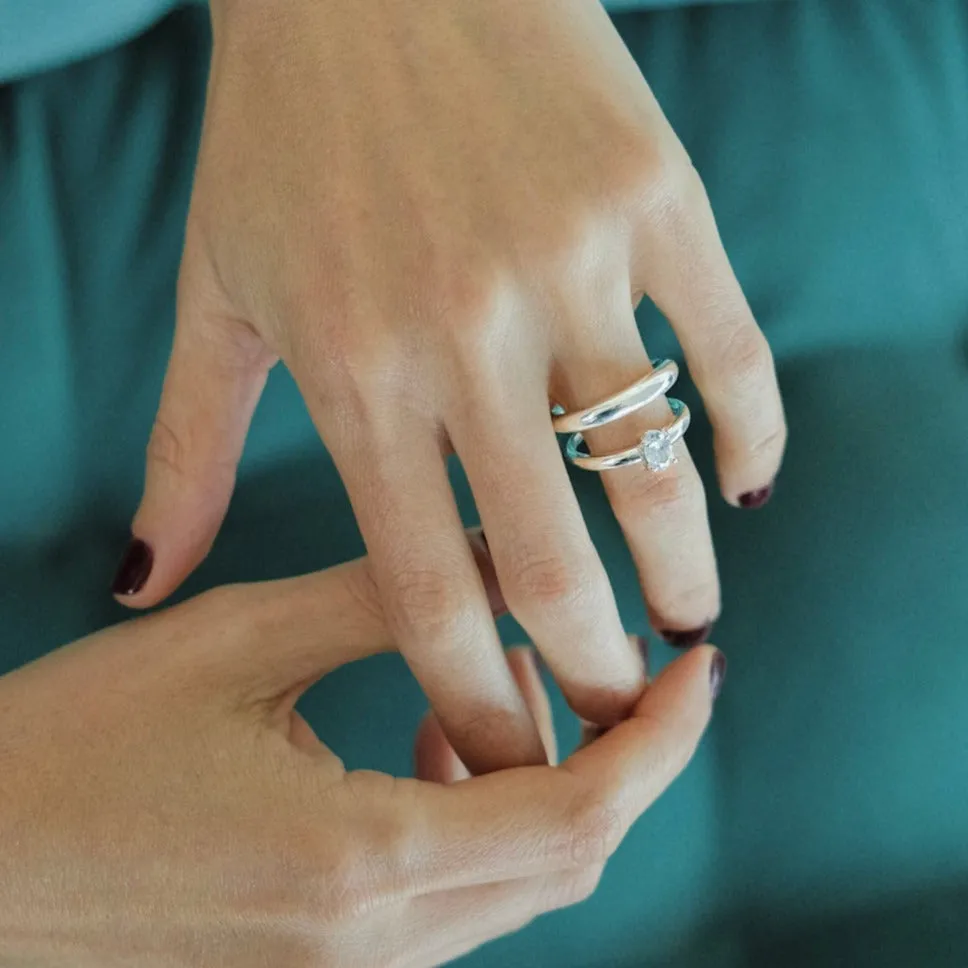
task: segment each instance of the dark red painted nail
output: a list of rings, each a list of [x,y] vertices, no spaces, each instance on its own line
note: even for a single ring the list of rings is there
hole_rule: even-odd
[[[747,509],[757,509],[762,507],[771,499],[775,485],[771,484],[763,488],[743,494],[739,497],[739,503],[742,508]]]
[[[713,702],[717,699],[721,693],[727,670],[727,661],[725,655],[721,652],[717,650],[710,667],[710,689]]]
[[[582,749],[594,742],[609,732],[610,727],[605,727],[590,723],[583,723],[581,733],[579,749]]]
[[[702,643],[707,639],[712,629],[712,622],[701,627],[690,630],[664,630],[660,632],[661,637],[669,644],[678,648],[687,649]]]
[[[650,657],[649,642],[646,636],[640,635],[636,635],[635,639],[644,663],[645,674],[648,677],[650,669]]]
[[[124,597],[134,595],[141,591],[150,576],[154,559],[153,552],[149,545],[137,538],[133,538],[129,544],[121,561],[112,585],[112,594]]]
[[[502,593],[486,539],[482,530],[469,534],[469,541],[474,558],[484,583],[492,613],[495,618],[500,618],[508,613],[508,609]]]

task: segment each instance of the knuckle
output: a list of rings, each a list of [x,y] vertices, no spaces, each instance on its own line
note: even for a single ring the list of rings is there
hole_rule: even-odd
[[[505,596],[512,611],[518,608],[525,614],[535,609],[563,611],[569,613],[594,607],[603,600],[607,592],[607,579],[600,568],[591,567],[578,556],[555,552],[547,553],[525,553],[519,555],[511,571]]]
[[[616,485],[613,501],[616,513],[620,520],[635,521],[645,517],[651,518],[688,513],[705,507],[705,492],[700,478],[696,474],[674,471],[669,473],[634,473],[625,475],[625,479]]]
[[[761,330],[753,322],[746,322],[730,327],[721,342],[721,350],[716,356],[720,370],[728,379],[733,393],[737,388],[742,391],[755,389],[769,384],[772,378],[773,364],[772,354],[767,341]]]
[[[524,901],[516,906],[514,910],[501,918],[500,930],[501,934],[515,933],[528,927],[544,913],[554,910],[553,904],[549,902],[548,891],[546,893],[536,898]]]
[[[497,289],[497,274],[482,258],[477,258],[466,267],[445,272],[436,277],[434,291],[431,295],[431,304],[440,320],[452,324],[457,320],[460,325],[460,330],[475,334],[488,323],[494,314]]]
[[[788,432],[785,421],[781,421],[780,426],[754,442],[750,448],[750,456],[755,460],[766,458],[773,458],[783,453],[786,447]]]
[[[466,581],[441,567],[423,564],[399,570],[393,580],[392,598],[396,621],[409,634],[434,640],[443,637],[450,637],[474,622],[471,588]]]
[[[590,898],[598,888],[604,869],[604,864],[593,864],[566,877],[556,908],[567,907],[582,903]]]
[[[295,892],[294,902],[297,908],[321,927],[329,927],[364,918],[371,914],[375,906],[367,884],[367,878],[361,874],[359,857],[344,844],[341,848],[329,848],[324,854],[316,853],[318,869],[305,875]]]
[[[620,197],[671,196],[677,183],[682,180],[684,171],[692,168],[688,155],[681,143],[675,138],[656,138],[652,132],[637,125],[630,125],[624,120],[613,117],[609,125],[607,171],[610,184],[620,193]]]
[[[186,626],[193,630],[191,637],[173,636],[166,641],[165,659],[175,674],[171,681],[180,690],[208,689],[213,686],[223,695],[226,685],[225,654],[247,655],[249,649],[260,642],[264,627],[264,619],[258,603],[250,595],[251,586],[227,585],[208,590],[175,607],[186,617]],[[244,688],[250,688],[247,679]]]
[[[473,246],[465,242],[447,246],[439,241],[425,246],[413,264],[413,279],[406,312],[415,322],[447,334],[448,341],[455,340],[458,346],[477,347],[495,315],[502,271],[497,261],[491,257],[483,245]]]
[[[523,557],[515,569],[510,582],[511,586],[522,599],[542,605],[554,605],[576,595],[574,568],[559,555],[529,555]]]
[[[379,883],[372,859],[370,834],[362,841],[344,829],[339,843],[323,842],[323,838],[310,836],[292,844],[279,860],[287,869],[287,886],[283,907],[292,916],[309,922],[323,929],[334,930],[343,925],[355,923],[372,915],[388,901],[387,893]],[[372,848],[385,845],[384,839],[373,835]]]
[[[568,823],[569,837],[569,854],[573,866],[580,868],[604,865],[620,844],[625,832],[625,826],[622,816],[614,804],[600,795],[585,795],[572,808]]]
[[[147,447],[147,456],[150,463],[160,464],[178,473],[183,473],[186,466],[185,452],[186,448],[181,436],[173,428],[163,413],[159,412],[154,422]]]
[[[365,829],[359,839],[365,849],[358,850],[348,897],[361,896],[357,899],[370,911],[417,889],[413,876],[413,860],[418,851],[414,841],[414,785],[409,781],[368,770],[357,770],[346,775],[343,782],[355,816],[365,818]],[[389,805],[391,809],[373,809],[374,804]]]
[[[325,355],[314,350],[296,354],[293,372],[311,410],[324,413],[330,412],[342,415],[342,423],[358,432],[360,428],[371,433],[386,422],[385,412],[401,399],[406,376],[405,369],[401,364],[403,356],[394,337],[387,335],[385,339],[345,338],[328,348]],[[366,330],[365,326],[346,326],[357,331]]]
[[[217,448],[206,447],[201,439],[192,440],[191,427],[176,429],[163,411],[159,411],[154,422],[146,450],[147,461],[150,465],[159,466],[191,482],[193,486],[218,488],[234,477],[236,466],[233,459],[219,455]]]
[[[708,205],[708,198],[702,178],[684,150],[662,152],[654,161],[648,171],[645,187],[646,204],[651,220],[660,228],[667,231],[673,230],[676,226],[689,222]],[[677,231],[672,231],[673,238],[677,235]]]

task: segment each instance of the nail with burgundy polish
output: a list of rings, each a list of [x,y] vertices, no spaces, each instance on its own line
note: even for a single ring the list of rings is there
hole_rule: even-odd
[[[721,693],[726,674],[727,666],[727,661],[725,655],[721,652],[717,650],[710,667],[710,689],[713,702],[717,699]]]
[[[650,657],[649,642],[646,636],[640,635],[636,635],[634,638],[637,646],[642,657],[646,676],[648,678],[650,671]]]
[[[117,596],[125,597],[135,595],[143,589],[150,575],[153,566],[154,556],[151,547],[140,539],[132,538],[120,563],[112,585],[112,593]]]
[[[708,623],[701,627],[690,630],[664,630],[660,632],[661,637],[669,644],[677,648],[687,649],[703,643],[708,638],[712,628],[712,623]]]
[[[605,727],[584,721],[582,721],[579,749],[582,749],[594,742],[609,732],[610,727]]]
[[[760,509],[771,499],[775,485],[771,484],[760,489],[742,494],[738,499],[741,507],[745,509]]]
[[[483,531],[470,532],[469,541],[474,558],[484,583],[492,613],[495,619],[506,615],[509,610],[505,602],[490,553],[488,543]]]

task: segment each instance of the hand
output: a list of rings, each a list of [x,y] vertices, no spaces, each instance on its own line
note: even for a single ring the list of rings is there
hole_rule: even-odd
[[[557,767],[531,767],[454,783],[464,772],[433,719],[421,731],[417,757],[424,780],[400,780],[370,772],[348,773],[292,707],[307,685],[343,663],[391,647],[367,563],[357,562],[314,576],[259,586],[220,589],[180,606],[93,636],[0,679],[0,966],[110,968],[117,965],[216,966],[419,966],[440,964],[551,909],[575,902],[593,890],[604,863],[632,823],[686,764],[709,718],[713,648],[695,650],[667,669],[641,699],[634,717]],[[530,649],[511,653],[509,664],[554,752],[548,708]]]
[[[607,576],[590,539],[550,425],[549,397],[572,409],[598,400],[641,377],[650,365],[633,317],[633,304],[647,292],[674,325],[714,426],[722,492],[732,504],[770,485],[780,463],[786,432],[771,356],[724,254],[702,184],[600,4],[591,0],[379,0],[216,3],[211,86],[181,277],[174,351],[149,452],[146,489],[132,531],[153,550],[154,568],[117,588],[134,607],[164,599],[205,556],[224,515],[248,424],[270,366],[280,357],[290,369],[349,491],[392,631],[457,750],[474,772],[542,760],[540,740],[508,670],[448,483],[444,456],[456,450],[469,478],[509,608],[532,638],[577,713],[605,727],[624,719],[644,688],[642,665],[624,634]],[[604,475],[605,486],[635,558],[654,626],[681,645],[701,641],[719,610],[719,588],[701,481],[682,447],[678,466],[657,475],[633,467]],[[668,407],[662,402],[593,436],[596,452],[631,446],[645,429],[668,422]]]

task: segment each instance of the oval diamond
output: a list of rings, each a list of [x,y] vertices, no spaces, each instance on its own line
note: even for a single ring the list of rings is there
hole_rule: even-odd
[[[648,430],[642,438],[639,447],[639,451],[645,464],[653,471],[664,471],[676,461],[673,451],[673,442],[666,430]]]

